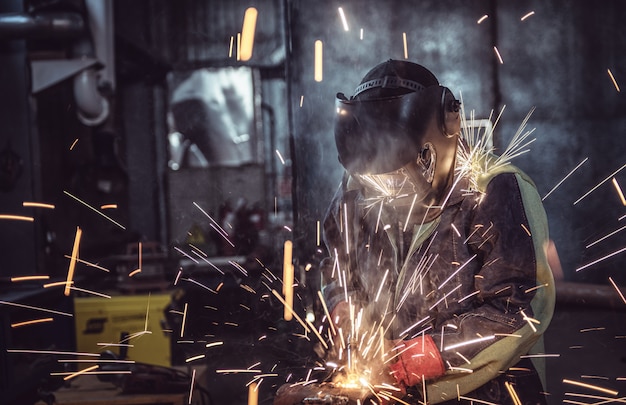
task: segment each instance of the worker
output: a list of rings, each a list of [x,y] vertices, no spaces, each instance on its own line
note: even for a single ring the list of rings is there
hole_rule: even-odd
[[[390,382],[394,389],[378,389],[377,399],[385,403],[445,403],[546,404],[540,357],[528,354],[541,351],[542,336],[552,317],[555,298],[553,277],[546,257],[550,245],[546,215],[532,180],[523,172],[485,146],[470,145],[461,134],[461,105],[450,90],[440,84],[435,75],[423,66],[404,60],[388,60],[369,70],[350,98],[338,93],[336,103],[335,139],[340,162],[346,171],[324,219],[324,240],[329,256],[321,264],[323,294],[335,335],[343,334],[328,351],[327,360],[344,360],[344,371],[358,362],[375,364],[365,372],[374,387],[377,381]],[[371,343],[370,336],[381,333],[385,344]]]

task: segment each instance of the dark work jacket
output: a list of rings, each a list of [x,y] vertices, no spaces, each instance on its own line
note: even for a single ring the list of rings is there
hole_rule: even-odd
[[[364,309],[366,321],[385,326],[387,339],[410,339],[425,334],[432,335],[448,371],[440,378],[426,382],[425,389],[429,403],[444,402],[475,391],[500,376],[535,346],[551,319],[554,306],[554,281],[547,262],[548,228],[545,213],[534,185],[527,176],[514,166],[506,165],[480,174],[472,181],[468,178],[458,178],[441,215],[432,222],[404,225],[405,218],[399,218],[391,207],[365,200],[357,183],[346,178],[331,203],[324,224],[324,237],[330,256],[322,265],[322,281],[324,298],[331,309],[339,302],[349,300]]]

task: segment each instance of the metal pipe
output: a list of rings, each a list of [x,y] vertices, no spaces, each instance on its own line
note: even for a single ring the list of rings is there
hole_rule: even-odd
[[[87,126],[95,126],[104,122],[109,115],[109,104],[106,98],[100,92],[98,86],[98,73],[95,68],[88,68],[77,74],[74,78],[74,96],[77,107],[77,114],[80,121]]]
[[[85,34],[85,25],[83,19],[78,13],[48,13],[37,15],[32,15],[24,13],[10,13],[0,14],[0,39],[22,39],[45,38],[74,38]]]

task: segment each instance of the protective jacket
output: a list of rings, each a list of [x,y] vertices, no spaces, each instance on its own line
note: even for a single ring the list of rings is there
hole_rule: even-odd
[[[553,277],[547,262],[548,226],[544,210],[533,182],[515,166],[507,164],[485,170],[481,173],[458,175],[444,207],[440,215],[430,223],[408,223],[383,201],[366,200],[358,184],[346,175],[329,208],[324,223],[324,237],[330,257],[322,263],[323,293],[330,310],[340,302],[348,300],[364,308],[369,322],[381,324],[386,331],[386,338],[392,340],[430,336],[436,347],[429,355],[440,356],[446,372],[419,385],[415,390],[426,395],[429,403],[439,403],[463,397],[501,403],[513,403],[512,397],[519,395],[522,403],[536,403],[537,392],[527,394],[527,390],[541,391],[541,386],[525,389],[523,380],[509,380],[514,392],[504,389],[511,368],[536,347],[552,316],[555,297]]]

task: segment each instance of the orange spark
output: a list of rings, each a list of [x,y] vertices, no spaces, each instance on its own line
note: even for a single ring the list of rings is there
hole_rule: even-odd
[[[28,325],[40,323],[49,322],[53,321],[53,318],[48,317],[50,318],[43,318],[26,321],[14,323],[10,325],[12,326],[10,327],[14,328],[23,326]]]
[[[408,52],[407,39],[406,32],[403,32],[403,40],[404,54],[404,58],[407,59],[408,59]]]
[[[35,202],[28,202],[24,201],[22,205],[25,207],[35,207],[42,208],[53,209],[56,207],[52,204],[41,203]]]
[[[71,286],[73,281],[73,277],[76,263],[76,259],[78,258],[78,253],[82,231],[79,226],[77,228],[73,248],[69,266],[68,271],[66,283],[64,293],[65,296],[69,296]]]
[[[288,240],[284,242],[283,277],[283,293],[285,297],[286,304],[284,308],[284,319],[287,321],[291,320],[293,316],[291,309],[293,305],[293,293],[294,271],[294,267],[292,261],[292,253],[293,245],[292,241]]]
[[[253,50],[255,31],[258,12],[256,8],[250,7],[245,11],[243,24],[241,38],[240,61],[247,61],[251,59]]]
[[[614,186],[623,205],[626,206],[626,198],[625,198],[620,186],[619,185],[615,177],[613,177],[612,182]]]
[[[32,217],[23,216],[7,214],[0,214],[0,219],[15,220],[19,220],[23,221],[32,222],[34,221],[34,218]]]
[[[482,16],[477,22],[477,24],[481,24],[482,22],[488,18],[488,14],[487,16],[486,14]]]
[[[618,293],[623,302],[626,304],[626,299],[616,284],[610,276],[609,278],[608,278],[610,282]]]
[[[99,365],[95,365],[79,371],[66,376],[66,377],[63,378],[64,381],[74,378],[82,374],[87,373],[90,371],[97,370],[95,369],[99,368]]]
[[[314,44],[314,80],[317,82],[321,82],[323,79],[323,44],[321,40],[316,40]]]
[[[47,280],[51,277],[47,275],[32,275],[34,276],[29,276],[11,277],[11,282],[29,281],[36,280]]]
[[[493,47],[493,48],[500,63],[501,64],[503,64],[503,60],[496,46]]]
[[[116,209],[118,208],[117,204],[103,204],[105,205],[101,205],[100,209],[104,210],[107,209]]]
[[[77,143],[79,139],[77,137],[73,142],[69,149],[70,151],[73,150],[74,147]]]
[[[616,391],[590,384],[584,383],[577,381],[567,379],[563,379],[562,382],[568,384],[591,389],[606,393],[607,394],[615,396],[619,393]]]
[[[617,91],[620,92],[620,89],[617,83],[615,78],[612,73],[610,69],[607,69],[607,71]]]

